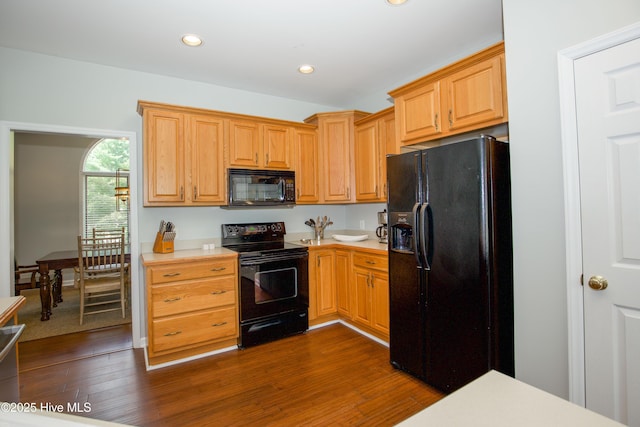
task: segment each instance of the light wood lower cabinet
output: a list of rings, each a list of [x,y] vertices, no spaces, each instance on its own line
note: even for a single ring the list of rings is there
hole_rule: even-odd
[[[202,258],[165,262],[145,262],[148,311],[148,356],[150,365],[167,362],[229,346],[235,345],[238,336],[237,267],[237,254]]]
[[[310,296],[309,319],[313,320],[320,317],[337,313],[335,262],[335,249],[313,249],[309,251],[309,284]]]
[[[352,315],[351,278],[352,269],[351,262],[351,251],[338,249],[335,252],[335,261],[337,308],[338,313],[342,316],[347,317],[351,317]]]
[[[309,254],[310,304],[310,320],[316,324],[336,318],[340,318],[384,340],[389,339],[389,301],[388,258],[386,252],[329,248],[310,248]]]
[[[388,336],[389,330],[389,298],[388,261],[387,256],[355,251],[353,255],[354,296],[353,320],[376,330]]]

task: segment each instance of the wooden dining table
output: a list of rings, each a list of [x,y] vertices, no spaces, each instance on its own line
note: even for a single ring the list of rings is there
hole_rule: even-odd
[[[62,289],[62,270],[73,268],[79,265],[78,250],[65,250],[61,251],[54,251],[37,260],[36,263],[39,269],[40,281],[41,315],[41,321],[45,321],[49,320],[52,313],[52,308],[63,302]],[[125,252],[125,262],[130,263],[130,254]],[[54,271],[54,277],[52,281],[49,275],[52,270]]]

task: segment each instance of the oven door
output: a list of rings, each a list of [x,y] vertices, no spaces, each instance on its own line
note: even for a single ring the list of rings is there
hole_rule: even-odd
[[[241,308],[240,321],[244,322],[301,309],[306,309],[308,305],[308,252],[297,252],[292,254],[280,254],[274,253],[264,256],[244,258],[240,257],[240,304]]]

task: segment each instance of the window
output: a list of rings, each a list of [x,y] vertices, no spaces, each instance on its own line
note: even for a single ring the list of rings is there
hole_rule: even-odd
[[[126,242],[129,243],[129,211],[126,204],[118,210],[115,197],[116,173],[121,177],[118,186],[128,186],[129,176],[129,141],[125,139],[109,139],[105,138],[97,142],[91,149],[85,158],[82,170],[83,180],[82,186],[83,190],[83,222],[82,226],[83,234],[87,236],[91,236],[93,228],[108,229],[118,229],[125,226],[125,234]]]

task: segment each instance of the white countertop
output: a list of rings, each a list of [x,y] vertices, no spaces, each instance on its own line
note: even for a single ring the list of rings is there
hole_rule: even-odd
[[[25,427],[38,427],[42,426],[53,427],[83,427],[92,426],[115,427],[124,427],[128,425],[94,419],[63,413],[42,411],[36,408],[27,407],[25,411],[23,404],[19,407],[14,403],[2,403],[2,405],[8,405],[6,410],[0,411],[0,426]]]
[[[623,426],[610,419],[498,372],[491,371],[481,377],[399,424],[403,427],[420,426],[445,426],[450,427],[463,426],[486,427],[569,426],[592,427],[599,426]]]
[[[11,297],[0,297],[0,327],[2,327],[9,319],[13,317],[16,312],[26,301],[24,296],[15,296]]]
[[[161,253],[149,252],[141,254],[141,258],[144,265],[147,265],[155,263],[166,263],[174,261],[176,262],[185,261],[192,259],[221,256],[237,256],[237,252],[232,251],[228,249],[216,246],[215,249],[210,249],[204,250],[199,248],[197,249],[190,249],[176,250],[170,253]]]
[[[370,238],[366,240],[353,242],[338,241],[330,237],[326,237],[319,242],[310,238],[308,242],[302,242],[300,239],[287,241],[287,242],[310,247],[326,247],[338,245],[353,249],[366,249],[387,252],[387,243],[379,243],[377,238]]]

